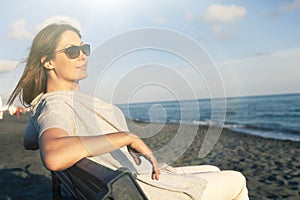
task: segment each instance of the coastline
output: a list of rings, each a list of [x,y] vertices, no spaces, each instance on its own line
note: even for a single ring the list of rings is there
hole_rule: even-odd
[[[298,158],[300,154],[299,142],[285,141],[258,137],[224,129],[217,143],[209,154],[203,158],[198,158],[198,153],[204,137],[206,133],[207,127],[197,125],[198,132],[192,143],[183,154],[175,161],[171,163],[174,166],[209,164],[214,165],[223,170],[236,170],[241,172],[246,176],[249,192],[250,199],[298,199],[300,194],[300,161]],[[27,114],[21,116],[20,121],[14,116],[5,115],[3,120],[0,121],[0,156],[1,160],[0,169],[0,199],[52,199],[51,190],[51,179],[50,172],[45,169],[42,165],[38,151],[26,151],[22,146],[23,135],[28,118]],[[168,144],[168,143],[177,133],[179,124],[165,124],[159,132],[160,133],[144,139],[155,152]],[[131,131],[140,130],[140,127],[147,126],[146,123],[127,121]],[[152,124],[150,129],[159,129],[162,124]],[[195,125],[190,125],[186,128],[195,128]],[[162,159],[158,154],[158,159]]]

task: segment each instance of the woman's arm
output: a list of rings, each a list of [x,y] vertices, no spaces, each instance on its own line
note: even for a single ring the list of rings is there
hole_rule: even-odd
[[[41,153],[41,157],[44,164],[49,170],[54,171],[62,170],[72,166],[78,161],[84,157],[101,155],[115,150],[125,146],[127,146],[136,163],[140,165],[140,160],[135,152],[136,152],[143,156],[151,163],[153,167],[153,171],[152,178],[158,180],[159,176],[159,171],[157,162],[150,148],[138,137],[130,133],[120,132],[103,135],[93,136],[69,136],[64,130],[57,128],[50,128],[45,131],[40,138],[39,143]]]

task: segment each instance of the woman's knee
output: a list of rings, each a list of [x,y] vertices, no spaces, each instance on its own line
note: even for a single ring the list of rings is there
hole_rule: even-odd
[[[224,173],[228,173],[228,177],[229,175],[232,181],[232,185],[235,189],[234,199],[240,199],[242,200],[249,199],[248,194],[248,190],[246,184],[246,177],[240,172],[236,171],[232,171],[228,170],[229,171],[224,171]]]
[[[246,178],[245,177],[241,172],[237,171],[230,170],[226,170],[222,172],[227,173],[228,173],[230,177],[237,181],[241,183],[245,183],[246,182]]]

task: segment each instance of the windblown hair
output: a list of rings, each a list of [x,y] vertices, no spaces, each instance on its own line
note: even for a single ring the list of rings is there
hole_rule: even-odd
[[[75,32],[81,38],[79,30],[68,24],[61,23],[63,24],[51,24],[47,26],[38,33],[33,40],[29,55],[25,61],[26,65],[23,73],[16,87],[13,91],[8,100],[7,104],[11,106],[18,95],[22,104],[26,107],[30,107],[32,100],[41,93],[45,93],[47,88],[48,70],[43,66],[45,62],[55,58],[55,54],[54,53],[57,47],[57,45],[63,33],[68,30]],[[44,57],[46,58],[42,63],[42,60]]]

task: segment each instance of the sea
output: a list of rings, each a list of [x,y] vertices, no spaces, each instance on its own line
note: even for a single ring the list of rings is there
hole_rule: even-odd
[[[149,123],[192,124],[196,125],[219,126],[242,133],[254,135],[260,137],[271,138],[281,140],[290,140],[300,142],[300,94],[283,94],[281,95],[251,96],[208,99],[173,101],[168,101],[141,103],[119,104],[118,106],[124,113],[127,118],[137,121]]]

